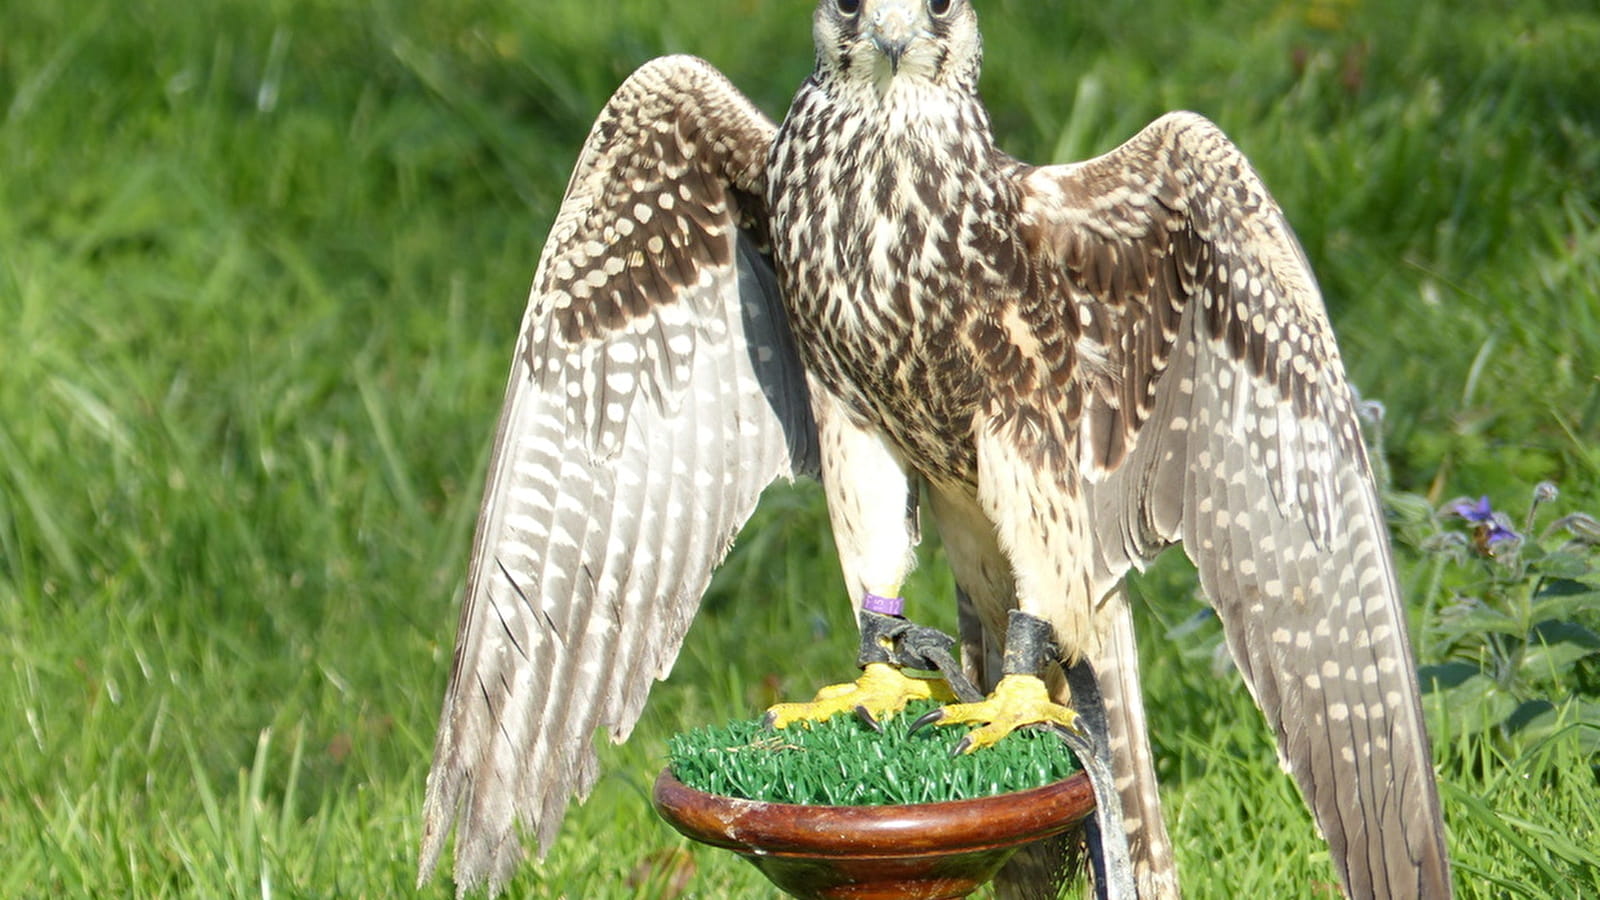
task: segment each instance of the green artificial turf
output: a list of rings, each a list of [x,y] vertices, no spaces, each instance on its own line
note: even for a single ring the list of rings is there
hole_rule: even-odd
[[[1009,734],[990,748],[952,756],[951,750],[968,729],[960,726],[928,727],[911,734],[910,727],[917,717],[938,705],[930,701],[912,701],[902,713],[882,721],[878,732],[854,715],[838,715],[809,727],[798,725],[776,731],[757,718],[695,729],[668,740],[669,769],[683,784],[712,794],[773,802],[815,805],[873,805],[926,803],[977,798],[1039,787],[1062,780],[1080,770],[1075,758],[1060,738],[1044,731],[1026,729]]]

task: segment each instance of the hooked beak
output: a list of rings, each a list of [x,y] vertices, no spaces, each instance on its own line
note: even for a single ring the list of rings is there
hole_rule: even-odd
[[[868,23],[868,36],[875,48],[889,61],[892,72],[897,74],[900,62],[907,48],[917,37],[917,5],[903,0],[891,0],[877,6]]]

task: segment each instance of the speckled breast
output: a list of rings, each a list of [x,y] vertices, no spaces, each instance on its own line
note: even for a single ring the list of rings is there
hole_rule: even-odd
[[[979,171],[978,165],[957,165],[965,147],[938,147],[883,140],[848,119],[847,111],[808,96],[803,89],[774,143],[769,166],[769,197],[778,274],[803,357],[816,378],[865,424],[882,428],[924,475],[937,480],[975,482],[977,466],[971,425],[982,396],[982,379],[966,333],[973,317],[998,303],[1011,282],[996,278],[993,267],[973,262],[1015,239],[996,228],[995,200],[982,194],[989,186],[957,173]]]

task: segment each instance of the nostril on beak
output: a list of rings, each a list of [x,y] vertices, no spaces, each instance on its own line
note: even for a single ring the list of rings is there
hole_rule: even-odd
[[[886,38],[880,35],[873,38],[873,44],[889,61],[893,72],[897,73],[900,61],[910,40]]]

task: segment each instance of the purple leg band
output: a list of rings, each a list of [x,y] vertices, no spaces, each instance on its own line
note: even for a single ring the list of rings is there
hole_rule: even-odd
[[[904,600],[900,597],[884,597],[868,592],[863,597],[862,606],[863,610],[885,615],[898,616],[902,614],[904,607]]]

